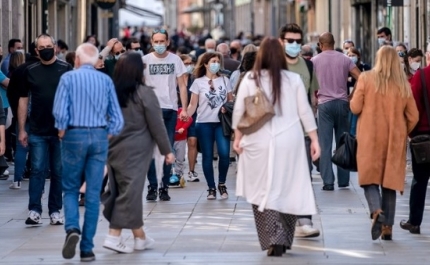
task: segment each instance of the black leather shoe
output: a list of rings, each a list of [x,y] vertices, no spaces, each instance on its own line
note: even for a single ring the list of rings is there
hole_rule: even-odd
[[[281,257],[284,252],[284,246],[282,245],[271,245],[267,252],[267,256],[274,256]]]
[[[420,234],[420,226],[415,226],[409,223],[409,221],[402,220],[400,223],[400,227],[405,230],[408,230],[410,233],[415,234]]]
[[[334,190],[334,186],[332,185],[324,185],[322,188],[322,190],[327,191],[333,191]]]

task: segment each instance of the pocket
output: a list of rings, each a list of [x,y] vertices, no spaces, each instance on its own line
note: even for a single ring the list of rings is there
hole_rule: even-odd
[[[72,164],[72,165],[77,163],[82,159],[83,155],[83,146],[82,142],[72,141],[63,140],[61,143],[61,152],[62,160],[68,164]]]

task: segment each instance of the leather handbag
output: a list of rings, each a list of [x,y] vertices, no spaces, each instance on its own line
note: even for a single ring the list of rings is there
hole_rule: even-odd
[[[411,149],[415,158],[416,164],[426,164],[430,163],[430,135],[426,134],[423,135],[419,135],[412,138],[410,142]],[[430,125],[430,106],[427,91],[427,87],[425,79],[424,70],[420,68],[420,73],[422,86],[423,96],[427,117],[429,123]]]
[[[244,99],[245,103],[245,111],[238,124],[237,129],[241,131],[245,135],[254,133],[264,126],[264,124],[271,120],[275,114],[273,105],[266,96],[259,86],[257,86],[255,95],[249,96]]]
[[[332,162],[339,167],[346,170],[351,171],[357,171],[357,156],[356,158],[357,150],[357,142],[355,136],[354,136],[347,132],[344,132],[340,139],[338,147],[336,149],[334,154],[332,158]]]

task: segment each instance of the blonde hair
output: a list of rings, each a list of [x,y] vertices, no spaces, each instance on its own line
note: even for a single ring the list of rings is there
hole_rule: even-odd
[[[376,55],[376,63],[372,71],[374,74],[374,78],[376,85],[376,91],[382,94],[386,94],[389,89],[397,91],[401,97],[406,98],[411,97],[411,88],[406,75],[404,71],[401,66],[400,59],[396,51],[393,47],[385,45],[381,47],[378,51]]]
[[[258,48],[253,44],[249,44],[245,46],[241,53],[242,58],[246,53],[251,52],[257,52],[258,50]]]

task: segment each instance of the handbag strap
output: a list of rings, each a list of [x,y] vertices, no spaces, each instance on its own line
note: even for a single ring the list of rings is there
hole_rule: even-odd
[[[423,98],[424,100],[427,117],[427,119],[430,126],[430,106],[428,97],[427,86],[424,74],[424,70],[422,69],[420,69],[421,82],[422,84]]]

